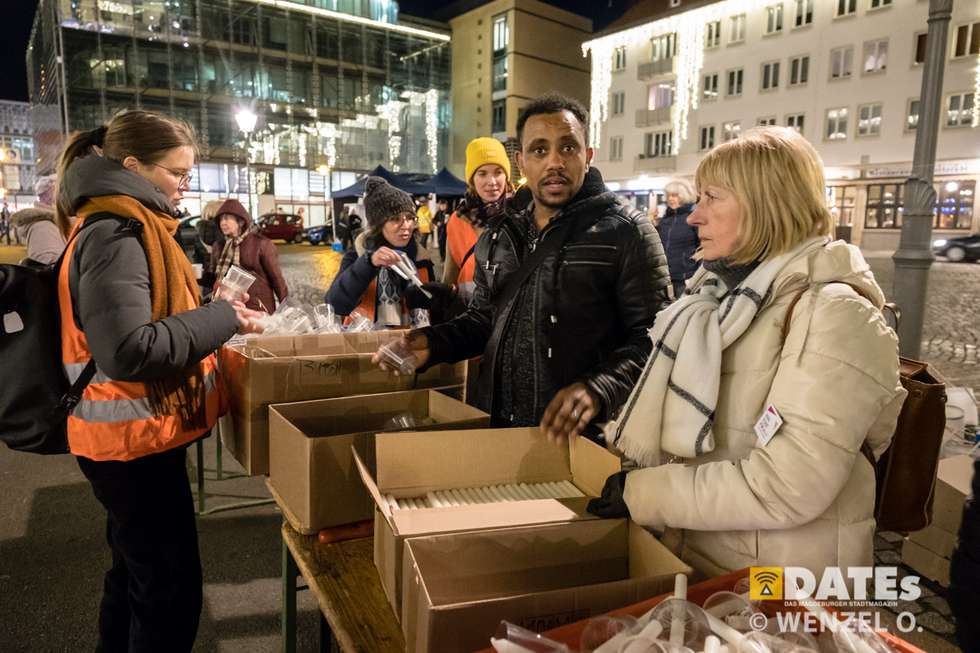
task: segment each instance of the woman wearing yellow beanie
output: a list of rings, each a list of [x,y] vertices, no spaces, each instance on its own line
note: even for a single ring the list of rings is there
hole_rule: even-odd
[[[468,305],[474,289],[473,277],[475,268],[474,248],[485,227],[492,219],[503,214],[508,199],[512,196],[513,187],[509,180],[511,173],[510,161],[501,142],[491,137],[480,137],[471,141],[466,147],[466,170],[467,192],[462,203],[449,219],[446,227],[447,255],[444,267],[443,283],[456,286],[459,298]]]

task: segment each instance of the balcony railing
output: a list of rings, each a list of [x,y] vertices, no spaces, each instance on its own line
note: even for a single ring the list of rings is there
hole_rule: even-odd
[[[656,76],[672,74],[676,72],[674,67],[675,61],[675,57],[670,57],[664,59],[643,63],[638,66],[638,79],[644,81]]]
[[[677,165],[677,156],[653,156],[641,154],[634,160],[634,172],[672,172],[676,171]]]
[[[641,109],[636,111],[636,127],[640,128],[652,126],[670,122],[672,107],[668,106],[657,109]]]

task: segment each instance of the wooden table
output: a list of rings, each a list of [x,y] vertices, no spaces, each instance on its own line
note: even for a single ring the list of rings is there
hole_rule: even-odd
[[[297,578],[301,575],[318,601],[320,612],[320,651],[331,651],[333,643],[343,652],[376,653],[403,653],[405,649],[404,637],[385,595],[373,559],[373,538],[362,538],[321,545],[315,536],[303,536],[284,521],[282,527],[282,567],[283,577],[282,632],[283,652],[294,653],[296,649],[296,608]]]

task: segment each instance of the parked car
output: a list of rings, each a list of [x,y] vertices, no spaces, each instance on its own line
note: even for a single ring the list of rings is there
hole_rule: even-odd
[[[274,212],[262,215],[258,221],[258,230],[261,235],[273,240],[283,240],[287,242],[302,243],[304,239],[304,229],[302,219],[299,215]]]
[[[969,234],[971,235],[944,239],[938,239],[933,241],[932,248],[934,254],[938,256],[943,256],[952,262],[969,261],[975,261],[980,260],[980,234]]]
[[[331,245],[333,238],[332,225],[327,224],[310,227],[306,229],[304,236],[307,241],[312,245]]]

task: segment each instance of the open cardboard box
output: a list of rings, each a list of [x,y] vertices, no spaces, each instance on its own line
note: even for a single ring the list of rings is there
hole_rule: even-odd
[[[403,544],[406,538],[433,534],[593,519],[585,510],[589,497],[599,495],[608,476],[620,470],[620,460],[617,456],[586,438],[579,437],[562,444],[551,443],[536,427],[390,434],[378,434],[364,446],[355,446],[355,460],[364,483],[376,503],[374,545],[374,558],[386,593],[396,615],[401,614]],[[409,510],[392,510],[383,496],[391,494],[397,498],[422,496],[429,491],[518,483],[536,483],[568,480],[587,496],[574,499],[546,499]]]
[[[229,399],[229,413],[221,422],[222,442],[250,475],[269,474],[269,423],[268,406],[272,404],[417,389],[465,385],[465,363],[435,366],[424,373],[411,376],[396,376],[371,364],[371,357],[380,345],[401,336],[404,330],[337,334],[257,337],[232,345],[227,345],[220,350],[220,366]]]
[[[408,652],[437,653],[469,652],[484,646],[501,619],[538,631],[591,616],[668,591],[678,573],[690,575],[693,571],[645,529],[625,519],[578,521],[548,525],[411,538],[405,544],[402,621]]]
[[[324,528],[372,518],[374,503],[361,481],[353,460],[352,445],[366,442],[368,437],[379,431],[400,429],[386,426],[392,418],[408,413],[418,422],[420,428],[436,430],[451,428],[478,428],[489,426],[489,415],[460,401],[433,390],[418,390],[383,394],[270,405],[270,484],[278,497],[284,513],[293,528],[303,534],[312,534]]]

